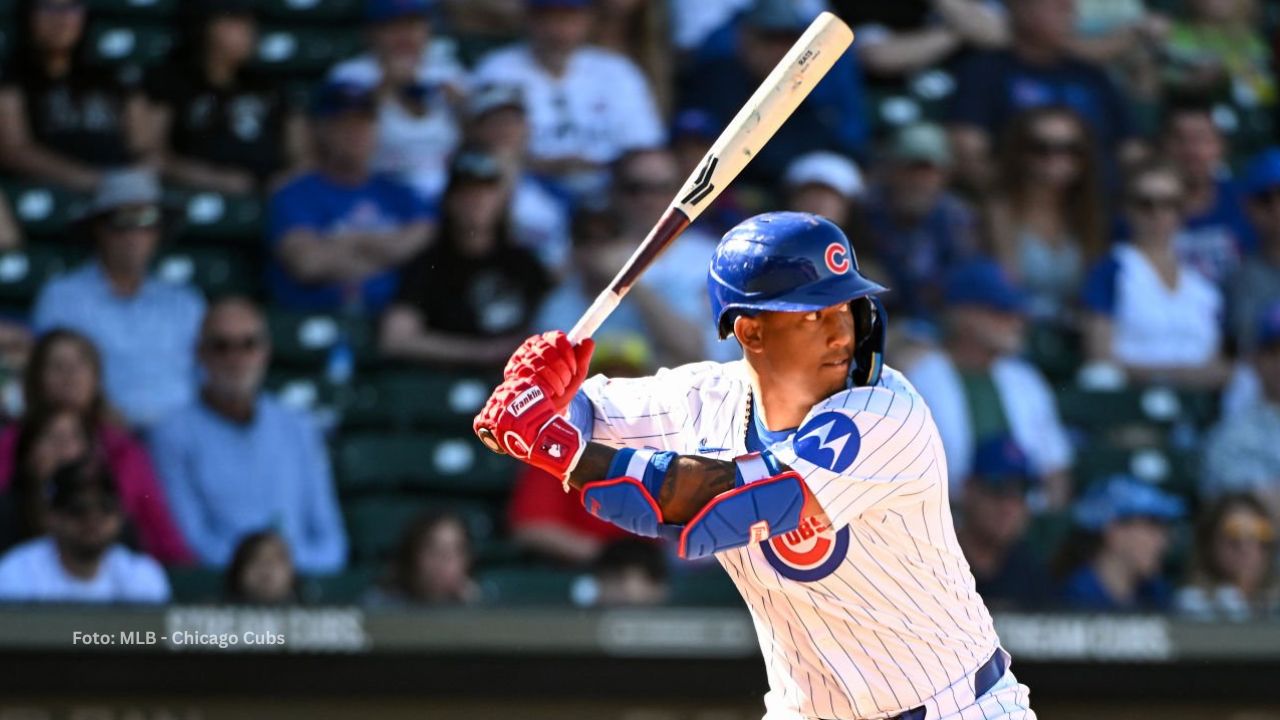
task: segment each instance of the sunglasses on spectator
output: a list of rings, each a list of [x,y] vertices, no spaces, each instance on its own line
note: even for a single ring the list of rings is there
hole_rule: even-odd
[[[85,3],[81,0],[39,0],[35,6],[36,10],[43,12],[70,13],[83,11],[85,8]]]
[[[115,514],[119,511],[120,505],[117,499],[108,495],[89,495],[78,497],[73,499],[59,510],[64,513],[77,519],[82,519],[95,513],[103,515]]]
[[[1034,154],[1047,157],[1061,155],[1079,156],[1083,150],[1083,144],[1077,140],[1063,140],[1044,138],[1032,138],[1030,145],[1030,149]]]
[[[1163,194],[1138,194],[1130,197],[1129,202],[1132,207],[1144,213],[1150,214],[1161,211],[1180,212],[1182,207],[1182,201],[1179,196]]]
[[[216,354],[225,355],[233,352],[244,353],[256,351],[263,345],[263,339],[257,335],[248,335],[239,337],[229,336],[213,336],[205,340],[205,347],[210,351]]]
[[[1273,541],[1276,535],[1270,523],[1260,518],[1253,518],[1233,517],[1222,526],[1222,534],[1231,540],[1251,540],[1265,544]]]
[[[146,207],[116,210],[105,217],[105,224],[108,229],[114,231],[124,231],[140,229],[151,229],[159,226],[162,218],[161,210],[157,207],[150,206]]]
[[[1276,186],[1252,194],[1251,196],[1254,202],[1266,205],[1274,205],[1280,198],[1280,186]]]
[[[666,180],[632,179],[627,179],[622,184],[624,191],[630,194],[636,194],[664,192],[668,193],[672,192],[675,186],[674,181]]]

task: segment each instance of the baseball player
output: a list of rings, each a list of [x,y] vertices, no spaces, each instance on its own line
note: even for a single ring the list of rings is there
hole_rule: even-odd
[[[849,241],[835,224],[805,213],[766,213],[743,222],[723,236],[710,263],[708,286],[719,336],[734,336],[744,351],[741,362],[689,364],[639,379],[585,378],[593,344],[571,345],[563,332],[531,337],[512,356],[501,383],[475,421],[476,432],[492,433],[501,450],[564,479],[564,487],[579,488],[587,511],[640,535],[670,537],[687,560],[714,554],[732,578],[749,607],[767,667],[766,720],[986,720],[1034,717],[1027,688],[1016,681],[954,534],[947,496],[947,471],[941,443],[928,407],[900,373],[882,364],[886,317],[877,296],[886,289],[862,276]]]

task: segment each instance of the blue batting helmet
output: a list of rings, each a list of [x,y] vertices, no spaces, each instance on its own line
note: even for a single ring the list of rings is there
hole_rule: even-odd
[[[811,213],[775,212],[754,216],[731,229],[720,241],[712,257],[708,275],[708,288],[716,327],[722,340],[733,333],[733,320],[740,314],[751,316],[761,311],[810,312],[849,301],[857,323],[855,357],[851,372],[850,385],[871,385],[878,379],[883,353],[885,316],[883,306],[875,296],[887,289],[863,276],[859,270],[856,256],[844,232],[831,221]]]

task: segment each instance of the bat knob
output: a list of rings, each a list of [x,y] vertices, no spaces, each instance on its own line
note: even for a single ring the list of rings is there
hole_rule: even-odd
[[[487,428],[481,428],[477,434],[482,443],[490,450],[495,453],[502,455],[506,454],[497,441],[491,430]]]

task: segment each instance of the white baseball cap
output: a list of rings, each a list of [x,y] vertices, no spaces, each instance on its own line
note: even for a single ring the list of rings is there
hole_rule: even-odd
[[[785,184],[789,187],[796,187],[809,184],[819,184],[828,186],[847,199],[851,200],[861,197],[866,190],[861,171],[855,162],[843,155],[828,151],[817,151],[797,158],[788,166],[784,178]]]

